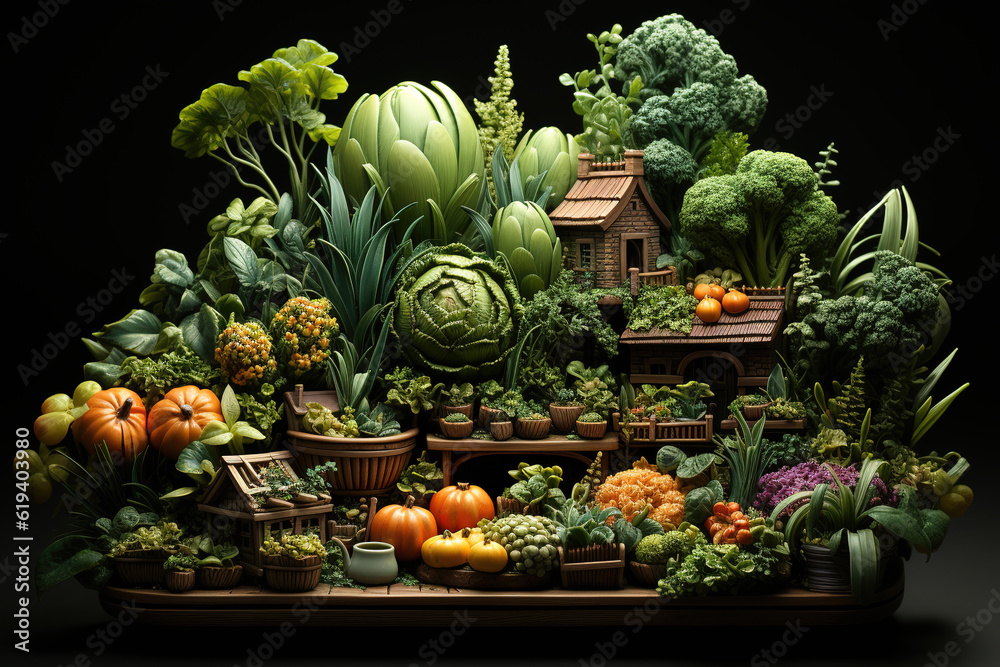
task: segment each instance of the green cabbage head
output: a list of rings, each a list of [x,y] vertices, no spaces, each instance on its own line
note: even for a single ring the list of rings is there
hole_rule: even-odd
[[[504,263],[487,259],[459,243],[429,249],[412,260],[400,280],[392,323],[392,329],[403,351],[415,368],[423,369],[429,375],[447,382],[483,380],[501,375],[508,356],[516,341],[517,328],[523,309],[518,290]]]

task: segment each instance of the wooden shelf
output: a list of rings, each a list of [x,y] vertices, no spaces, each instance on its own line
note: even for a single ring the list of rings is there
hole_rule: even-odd
[[[571,439],[558,435],[551,435],[543,439],[533,440],[524,440],[514,437],[504,441],[482,440],[472,438],[456,439],[449,439],[433,434],[428,434],[426,438],[428,450],[442,452],[443,485],[452,485],[455,472],[460,465],[468,460],[482,456],[501,454],[552,454],[581,460],[589,465],[593,461],[582,452],[614,451],[619,448],[619,433],[610,430],[602,439]],[[601,465],[603,477],[607,475],[610,457],[603,455]],[[462,454],[453,459],[455,453]]]
[[[104,588],[99,597],[103,608],[114,617],[127,608],[140,624],[177,626],[274,626],[283,621],[322,626],[360,626],[377,624],[403,626],[440,626],[453,620],[455,611],[469,610],[480,624],[493,626],[620,625],[624,616],[637,608],[646,610],[653,625],[780,625],[793,617],[808,625],[839,625],[867,623],[888,617],[901,605],[904,589],[903,569],[900,565],[895,579],[887,582],[869,605],[858,605],[850,594],[817,593],[792,587],[767,594],[704,597],[669,600],[658,595],[655,590],[630,586],[617,590],[573,590],[558,588],[530,591],[495,591],[467,590],[433,585],[409,586],[398,584],[357,589],[330,587],[322,584],[309,593],[278,593],[255,585],[220,591],[194,590],[179,594],[157,589]],[[303,607],[308,605],[310,612],[303,620]]]

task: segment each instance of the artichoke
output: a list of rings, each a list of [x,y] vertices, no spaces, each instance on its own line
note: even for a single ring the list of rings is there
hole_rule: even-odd
[[[427,250],[414,258],[400,279],[391,329],[413,366],[447,382],[479,381],[499,375],[516,340],[517,326],[523,311],[523,305],[513,280],[503,263],[481,257],[459,243]]]
[[[548,211],[553,210],[563,199],[577,178],[577,157],[580,151],[579,146],[571,134],[565,133],[552,125],[535,131],[527,131],[515,148],[514,157],[518,159],[522,184],[525,188],[529,179],[538,175],[544,173],[541,190],[551,186],[552,191],[544,207]]]
[[[495,214],[492,227],[493,240],[497,252],[503,254],[509,262],[521,297],[526,300],[531,298],[535,293],[548,287],[558,276],[562,268],[562,247],[549,217],[541,207],[534,202],[513,201]]]
[[[334,170],[348,196],[360,202],[369,188],[375,185],[380,196],[386,196],[382,210],[384,222],[399,214],[396,229],[397,241],[417,218],[422,218],[411,236],[415,245],[428,238],[450,243],[466,230],[470,221],[461,206],[475,207],[479,200],[484,178],[484,157],[475,122],[461,98],[442,82],[432,82],[438,93],[416,82],[403,82],[377,97],[369,94],[362,95],[349,112],[333,152]]]

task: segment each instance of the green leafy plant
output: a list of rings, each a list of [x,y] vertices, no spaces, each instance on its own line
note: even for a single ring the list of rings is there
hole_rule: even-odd
[[[465,423],[471,421],[467,415],[460,412],[452,413],[444,417],[444,421],[448,423]]]
[[[239,73],[239,78],[247,87],[218,83],[202,91],[199,100],[181,110],[179,124],[174,128],[171,143],[191,158],[208,155],[231,168],[237,182],[258,192],[277,205],[282,192],[268,173],[251,135],[258,124],[263,127],[270,145],[286,162],[294,207],[299,219],[311,222],[314,218],[310,204],[309,160],[315,145],[307,145],[306,139],[334,146],[340,134],[340,128],[327,123],[319,107],[323,100],[335,99],[348,88],[346,79],[329,68],[339,57],[313,40],[300,39],[295,46],[276,50],[273,56]],[[259,181],[250,183],[248,173]]]
[[[660,329],[689,335],[693,327],[694,314],[699,301],[687,293],[683,286],[667,285],[654,285],[642,284],[639,289],[639,293],[628,320],[628,329],[639,332]]]
[[[886,461],[869,457],[862,464],[853,490],[843,484],[833,470],[829,469],[837,491],[830,493],[830,484],[818,484],[813,491],[804,491],[791,495],[777,505],[771,515],[774,520],[788,507],[799,504],[784,526],[786,539],[794,551],[804,529],[806,539],[812,540],[818,529],[826,535],[830,551],[835,555],[846,544],[850,558],[850,581],[852,592],[860,602],[867,603],[878,586],[879,541],[873,529],[876,523],[918,546],[929,554],[941,545],[949,521],[948,516],[939,510],[917,508],[913,487],[900,486],[901,497],[897,507],[881,504],[872,505],[877,488],[871,483]]]
[[[427,460],[428,451],[424,450],[413,464],[412,463],[405,469],[396,485],[399,491],[407,495],[413,495],[418,498],[429,496],[442,488],[444,475],[443,471],[437,463]]]
[[[203,429],[198,441],[212,447],[225,445],[228,449],[230,454],[244,454],[246,441],[264,441],[266,436],[252,426],[246,421],[240,420],[242,409],[231,385],[227,385],[221,399],[222,414],[225,421],[221,422],[216,420],[209,422]]]
[[[739,426],[735,437],[725,437],[715,436],[716,452],[729,465],[730,479],[729,498],[743,507],[750,507],[757,493],[757,485],[761,476],[773,463],[777,453],[773,443],[763,437],[765,419],[758,420],[751,429],[741,413],[735,413]]]
[[[471,404],[474,398],[474,389],[472,383],[467,382],[460,384],[455,382],[442,393],[441,402],[444,406],[456,407]]]
[[[412,367],[407,366],[401,367],[397,366],[393,372],[387,373],[383,376],[383,380],[389,384],[386,399],[387,404],[408,408],[413,415],[433,409],[438,402],[440,393],[445,387],[443,382],[433,383],[430,377],[426,375],[417,376]]]
[[[513,159],[518,136],[521,132],[525,114],[516,112],[517,102],[510,95],[513,84],[509,58],[509,49],[507,45],[501,44],[494,65],[494,76],[487,78],[491,86],[489,101],[485,102],[474,99],[473,104],[480,121],[477,128],[484,156],[493,156],[497,150],[508,160]],[[485,165],[485,176],[491,192],[495,192],[492,164],[488,161]]]
[[[317,556],[321,559],[325,558],[327,554],[325,547],[317,534],[311,533],[301,534],[285,533],[277,534],[271,533],[265,537],[260,549],[265,556],[285,556],[292,559],[299,560],[312,556]]]

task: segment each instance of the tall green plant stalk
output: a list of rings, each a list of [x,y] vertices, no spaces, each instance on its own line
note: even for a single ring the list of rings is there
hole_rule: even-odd
[[[749,507],[756,495],[758,482],[765,470],[776,461],[777,451],[773,443],[763,438],[765,422],[763,418],[756,421],[752,429],[739,411],[735,416],[739,424],[735,441],[730,438],[717,438],[716,442],[720,447],[719,454],[729,466],[731,479],[729,496],[731,501],[735,501],[742,507]]]

